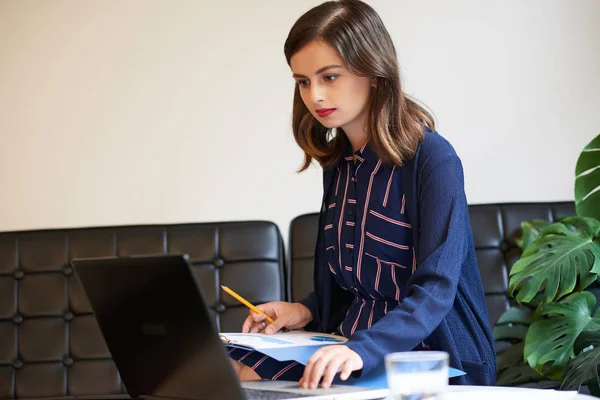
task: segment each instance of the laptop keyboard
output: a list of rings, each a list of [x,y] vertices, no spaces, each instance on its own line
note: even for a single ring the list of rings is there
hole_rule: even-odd
[[[243,388],[243,394],[247,400],[268,400],[289,399],[293,399],[307,397],[313,397],[313,395],[305,395],[294,393],[275,391],[263,390],[257,389]]]

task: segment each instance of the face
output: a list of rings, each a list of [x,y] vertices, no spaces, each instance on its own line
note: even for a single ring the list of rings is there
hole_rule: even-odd
[[[362,125],[367,109],[367,105],[371,90],[371,80],[367,77],[360,77],[350,72],[345,66],[344,61],[335,49],[323,41],[313,41],[304,47],[290,58],[290,63],[293,75],[299,88],[299,92],[304,103],[313,116],[324,126],[328,128],[341,128],[348,132],[359,129],[362,134]]]

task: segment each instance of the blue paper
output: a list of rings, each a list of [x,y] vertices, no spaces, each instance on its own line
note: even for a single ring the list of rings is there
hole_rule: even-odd
[[[279,361],[289,361],[293,360],[305,365],[316,350],[321,347],[330,345],[332,343],[324,342],[323,345],[290,347],[284,348],[278,348],[262,349],[258,351]],[[387,379],[385,371],[385,367],[382,363],[380,367],[376,368],[369,373],[359,378],[349,378],[345,381],[340,380],[338,375],[335,379],[334,384],[361,386],[362,387],[377,389],[383,389],[388,388]],[[465,372],[451,367],[449,367],[449,378],[465,375]],[[243,346],[229,345],[229,347],[234,347],[241,348],[252,351],[253,349]]]
[[[273,358],[279,361],[286,361],[293,360],[305,365],[313,354],[317,350],[322,347],[332,345],[328,342],[323,342],[323,345],[306,346],[302,346],[283,348],[279,348],[261,349],[260,352]]]
[[[333,384],[357,386],[376,389],[388,389],[388,384],[384,365],[381,366],[376,368],[369,373],[359,378],[355,378],[349,377],[346,381],[342,381],[337,375],[334,380]],[[465,375],[465,372],[451,367],[449,367],[449,378]]]

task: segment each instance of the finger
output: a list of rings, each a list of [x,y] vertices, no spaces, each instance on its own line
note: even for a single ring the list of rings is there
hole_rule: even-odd
[[[250,330],[253,324],[253,319],[251,315],[249,315],[245,320],[242,326],[242,333],[248,333]]]
[[[311,374],[313,367],[315,363],[320,357],[324,350],[320,349],[319,349],[310,357],[305,366],[305,367],[302,378],[301,379],[302,383],[301,387],[305,389],[309,387],[309,382],[310,382],[309,378]]]
[[[250,333],[257,333],[261,332],[263,328],[261,323],[253,323],[253,324],[250,330]]]
[[[283,318],[279,318],[274,320],[274,322],[267,325],[265,331],[266,334],[272,334],[278,332],[287,322],[287,320],[284,316]]]
[[[265,320],[266,320],[267,315],[263,314],[260,314],[250,310],[251,316],[253,318],[254,322],[261,322]]]
[[[267,323],[268,322],[264,321],[258,324],[261,333],[264,333],[266,326],[267,328]]]
[[[324,353],[314,364],[310,375],[309,382],[309,388],[313,389],[317,388],[326,368],[331,360],[335,355],[335,353],[331,351]]]
[[[348,379],[348,378],[352,372],[352,369],[350,360],[346,360],[343,365],[341,374],[340,375],[340,379],[344,381]]]
[[[347,359],[342,355],[337,355],[332,358],[329,362],[325,370],[321,384],[322,388],[329,388],[335,376],[338,372],[341,366]]]

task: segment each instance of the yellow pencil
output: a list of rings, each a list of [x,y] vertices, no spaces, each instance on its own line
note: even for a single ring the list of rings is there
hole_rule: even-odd
[[[274,321],[273,319],[261,310],[256,307],[242,297],[226,286],[222,285],[221,284],[221,288],[226,292],[232,296],[250,309],[259,314],[263,314],[266,315],[266,318],[268,322],[273,323]]]

